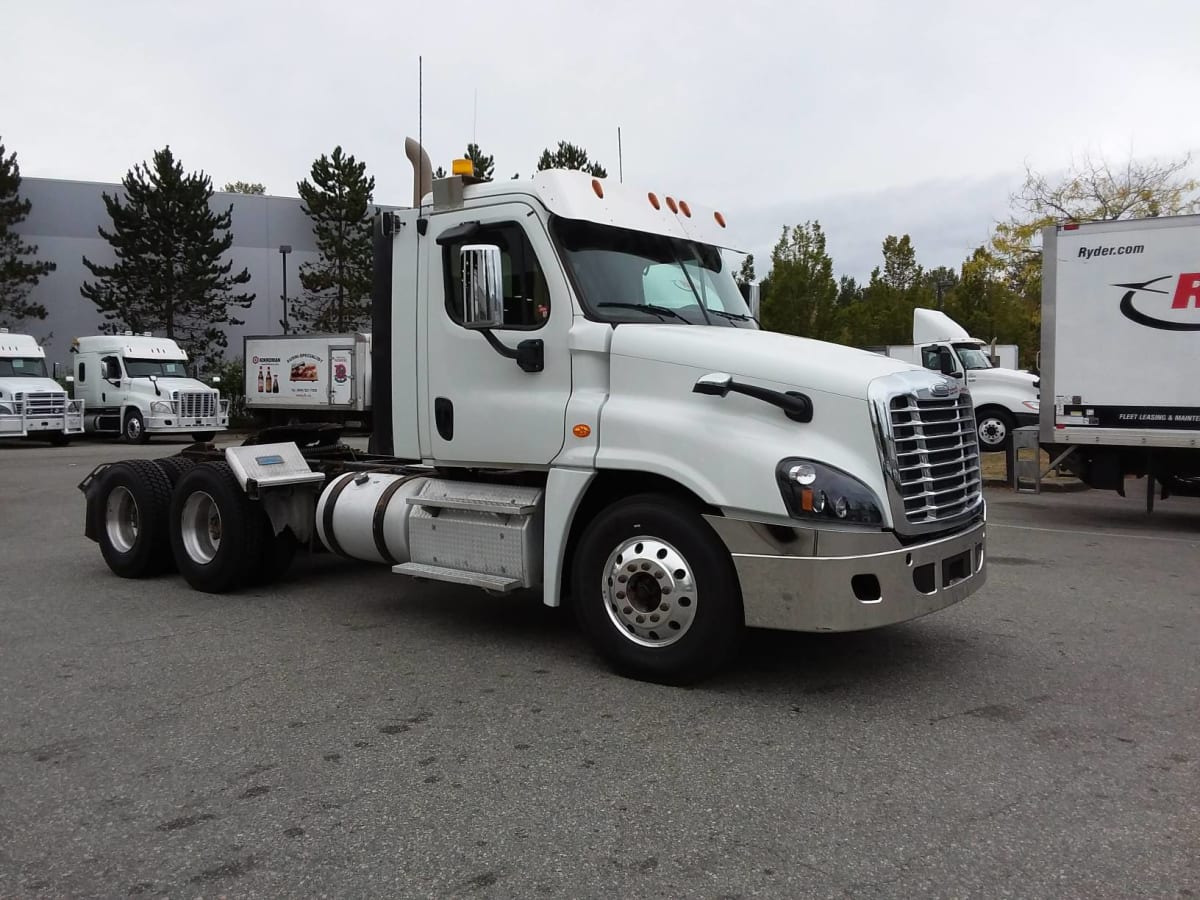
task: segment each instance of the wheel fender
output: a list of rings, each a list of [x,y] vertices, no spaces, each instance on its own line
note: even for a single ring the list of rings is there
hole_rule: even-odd
[[[543,601],[546,606],[558,607],[561,602],[565,553],[579,506],[586,492],[596,475],[595,471],[555,468],[550,471],[547,481],[545,497],[543,552]]]

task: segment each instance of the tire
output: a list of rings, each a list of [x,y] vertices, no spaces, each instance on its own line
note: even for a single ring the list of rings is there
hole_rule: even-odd
[[[260,561],[264,531],[262,521],[265,516],[261,508],[247,497],[227,464],[222,461],[195,465],[183,473],[172,495],[169,525],[171,548],[177,568],[192,588],[209,593],[225,593],[247,584]]]
[[[582,534],[574,558],[572,581],[573,605],[580,623],[601,655],[619,672],[639,679],[683,685],[699,680],[719,668],[735,654],[745,625],[740,588],[733,562],[723,543],[694,507],[662,494],[642,494],[622,500],[598,513]]]
[[[1014,417],[1005,409],[993,406],[980,409],[976,411],[977,434],[980,450],[984,452],[994,452],[1006,450],[1012,440],[1012,433],[1016,425]]]
[[[290,528],[285,528],[283,532],[276,535],[268,517],[263,514],[263,533],[260,557],[258,563],[249,574],[247,583],[253,586],[266,586],[282,578],[288,571],[300,545]]]
[[[209,432],[195,432],[190,435],[193,441],[197,443],[207,443],[212,440],[216,433],[211,431]]]
[[[143,417],[138,410],[134,409],[127,412],[122,424],[122,440],[127,443],[134,444],[144,444],[148,442],[150,436],[145,430]]]
[[[175,456],[159,459],[154,461],[164,473],[173,489],[177,485],[183,474],[192,468],[196,464],[194,460],[181,456]]]
[[[105,561],[114,573],[123,578],[142,578],[160,574],[170,569],[172,560],[170,547],[166,536],[171,502],[171,485],[160,468],[148,460],[129,460],[111,466],[101,475],[102,481],[95,508],[95,530]]]

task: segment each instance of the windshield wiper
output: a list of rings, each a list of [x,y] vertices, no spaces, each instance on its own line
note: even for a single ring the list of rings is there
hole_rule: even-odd
[[[754,316],[747,314],[738,314],[720,310],[709,308],[708,312],[731,320],[742,321],[753,321],[758,322]]]
[[[648,304],[627,303],[615,302],[606,302],[596,305],[601,308],[621,308],[643,310],[654,313],[661,314],[667,314],[686,323],[691,324],[689,320],[676,311],[670,308]]]

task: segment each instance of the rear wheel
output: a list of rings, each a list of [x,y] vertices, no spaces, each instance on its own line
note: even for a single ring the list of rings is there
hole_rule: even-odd
[[[196,465],[182,475],[172,497],[170,516],[170,538],[173,555],[178,569],[190,586],[198,590],[214,593],[227,592],[250,582],[260,562],[264,534],[262,509],[245,495],[228,465],[222,461]]]
[[[212,431],[200,432],[191,433],[191,437],[194,442],[201,443],[209,443],[217,433]]]
[[[975,412],[980,449],[984,451],[1003,451],[1011,442],[1015,421],[1011,413],[1001,407],[985,407]]]
[[[737,648],[745,624],[740,591],[732,560],[723,543],[695,508],[666,495],[644,494],[623,500],[597,514],[580,539],[573,567],[573,601],[577,617],[599,651],[620,671],[637,678],[672,683],[688,683],[700,679],[726,662]]]
[[[122,437],[125,442],[133,444],[145,444],[149,439],[149,435],[145,430],[143,417],[139,411],[134,408],[126,412],[122,427]]]
[[[154,461],[166,476],[172,488],[178,483],[183,474],[189,470],[196,464],[194,460],[181,456],[175,456],[159,459]]]
[[[171,496],[170,483],[158,466],[147,460],[130,460],[113,465],[104,471],[95,509],[99,520],[95,530],[105,561],[114,573],[124,578],[140,578],[160,574],[171,567],[171,554],[166,535]]]

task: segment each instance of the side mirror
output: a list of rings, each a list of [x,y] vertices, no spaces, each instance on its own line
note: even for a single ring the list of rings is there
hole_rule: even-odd
[[[75,379],[73,375],[66,375],[64,379],[67,383],[72,383],[76,380]]]
[[[215,375],[210,378],[212,384],[221,384],[221,378],[219,375]]]
[[[501,251],[497,245],[472,244],[463,246],[460,252],[462,270],[464,326],[476,330],[496,328],[503,326],[503,303]]]
[[[939,353],[939,364],[940,372],[945,375],[952,376],[957,375],[956,369],[952,355],[948,350],[942,349]]]

